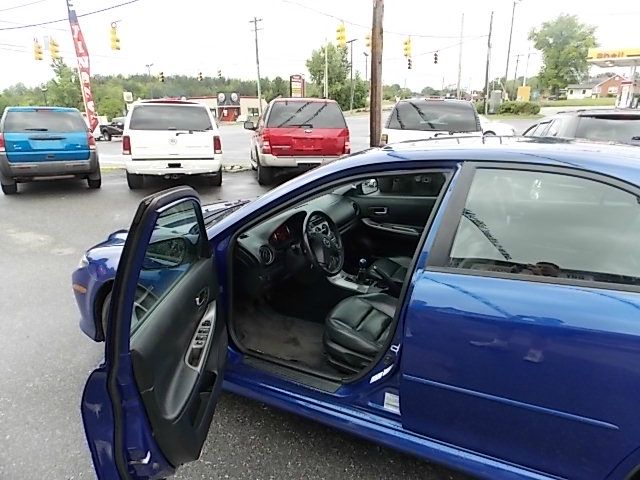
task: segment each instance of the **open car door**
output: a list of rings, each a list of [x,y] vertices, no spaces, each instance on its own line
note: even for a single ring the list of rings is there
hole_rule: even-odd
[[[194,190],[188,187],[178,187],[149,196],[141,201],[129,231],[114,283],[105,346],[105,361],[91,373],[84,390],[81,406],[85,430],[98,479],[154,479],[170,476],[179,465],[198,459],[206,438],[221,389],[228,342],[226,326],[222,315],[216,316],[219,289],[213,257],[204,226],[199,198]]]

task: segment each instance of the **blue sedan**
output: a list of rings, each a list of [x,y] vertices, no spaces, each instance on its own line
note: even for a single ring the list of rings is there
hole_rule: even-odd
[[[497,140],[493,146],[462,140],[402,143],[353,155],[309,172],[251,202],[203,207],[194,190],[181,186],[143,199],[128,231],[117,232],[87,253],[72,278],[85,332],[97,341],[106,337],[105,361],[90,375],[81,401],[85,430],[98,478],[161,479],[200,456],[222,388],[483,478],[502,479],[528,478],[628,479],[640,469],[640,417],[636,414],[640,375],[640,149],[565,141]]]

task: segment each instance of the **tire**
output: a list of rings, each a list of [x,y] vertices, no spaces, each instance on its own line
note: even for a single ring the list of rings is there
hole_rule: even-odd
[[[131,190],[141,189],[143,186],[144,182],[144,178],[142,175],[136,174],[131,174],[127,171],[126,176],[128,185]]]
[[[89,178],[87,178],[87,182],[90,189],[99,189],[101,186],[101,178],[100,176],[97,178],[93,178],[95,179]]]
[[[206,182],[208,186],[217,187],[221,186],[222,182],[222,168],[216,176],[208,176],[204,178],[206,178]]]
[[[258,161],[257,170],[257,177],[259,185],[267,186],[273,184],[273,168],[269,167],[263,167]]]
[[[106,296],[101,307],[100,314],[101,312],[101,318],[100,318],[103,337],[106,342],[106,336],[108,316],[109,312],[110,304],[112,293],[112,291],[109,291]]]
[[[17,192],[17,183],[15,182],[11,184],[2,184],[1,187],[2,190],[5,195],[9,195],[16,194]]]
[[[110,142],[112,138],[111,134],[107,131],[104,131],[102,135],[104,141]]]

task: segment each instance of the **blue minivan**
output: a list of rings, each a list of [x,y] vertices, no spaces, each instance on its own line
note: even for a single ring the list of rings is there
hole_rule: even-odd
[[[41,179],[78,178],[87,179],[89,188],[94,189],[101,188],[101,179],[99,161],[95,141],[78,109],[62,107],[46,107],[21,106],[6,108],[0,122],[0,181],[3,194],[17,194],[17,184]]]

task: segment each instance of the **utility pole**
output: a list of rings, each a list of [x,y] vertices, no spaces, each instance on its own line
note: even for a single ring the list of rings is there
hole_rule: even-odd
[[[369,70],[368,65],[368,61],[369,53],[367,53],[366,51],[362,53],[365,57],[365,73],[364,78],[365,76],[365,81],[366,83],[369,79],[368,72]]]
[[[517,80],[517,75],[519,63],[519,59],[521,55],[522,54],[518,54],[516,57],[516,62],[514,76],[514,86],[513,84],[514,92],[514,99],[518,98],[517,97],[517,87],[518,89]]]
[[[506,85],[508,77],[508,72],[510,59],[510,55],[512,40],[513,29],[514,23],[515,11],[517,0],[514,0],[513,3],[511,21],[510,31],[508,43],[507,57],[506,61],[505,80],[505,93],[507,90]]]
[[[484,114],[487,115],[488,113],[489,96],[490,92],[489,74],[490,66],[491,52],[492,44],[491,46],[492,30],[494,11],[491,12],[490,21],[487,48],[486,70],[485,73],[485,93]]]
[[[461,24],[460,34],[459,55],[458,69],[457,90],[457,99],[461,99],[461,86],[462,64],[462,55],[463,43],[464,21],[464,13],[462,13]]]
[[[372,24],[371,47],[371,77],[370,100],[370,146],[373,147],[379,146],[381,134],[382,83],[382,64],[383,42],[383,28],[384,0],[373,0],[373,13]]]
[[[531,52],[529,48],[529,51],[527,55],[527,61],[525,67],[525,71],[523,81],[523,86],[526,86],[528,72],[530,56],[531,56]]]
[[[258,23],[263,20],[260,18],[254,17],[254,19],[249,22],[254,24],[255,50],[256,57],[257,79],[258,110],[260,117],[262,114],[262,100],[260,80],[261,80],[260,71],[259,58],[258,35]]]
[[[329,44],[327,39],[325,39],[325,60],[324,81],[324,98],[327,99],[328,97],[328,46]]]
[[[353,44],[356,40],[357,39],[353,39],[346,42],[349,44],[350,48],[350,83],[351,87],[350,96],[350,105],[349,109],[350,113],[353,109],[354,93],[353,66]]]

